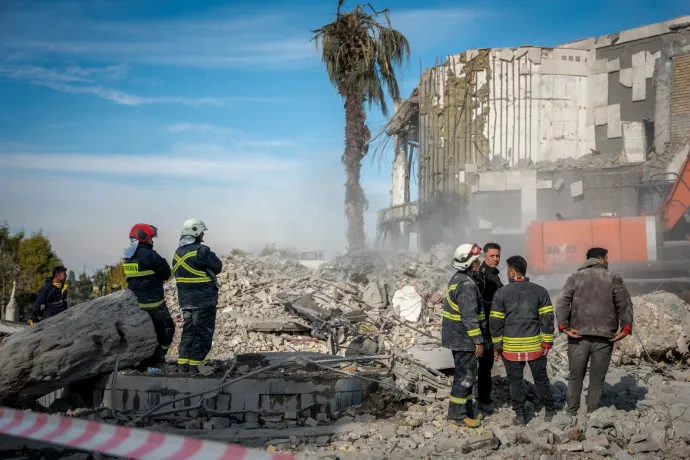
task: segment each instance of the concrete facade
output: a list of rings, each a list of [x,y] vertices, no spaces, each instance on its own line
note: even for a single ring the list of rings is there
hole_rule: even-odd
[[[620,215],[638,215],[637,191],[629,184],[621,193],[593,178],[606,176],[618,183],[631,181],[619,177],[638,176],[638,167],[653,156],[667,164],[685,143],[690,127],[690,15],[660,23],[554,47],[528,47],[466,50],[421,73],[416,107],[401,106],[401,111],[411,118],[416,116],[419,142],[419,228],[421,249],[443,241],[452,244],[478,233],[519,234],[535,219],[553,220],[555,211],[573,218],[599,216],[603,211]],[[545,174],[555,162],[562,174]],[[593,165],[598,171],[586,174],[581,170]],[[405,123],[396,119],[396,127]]]

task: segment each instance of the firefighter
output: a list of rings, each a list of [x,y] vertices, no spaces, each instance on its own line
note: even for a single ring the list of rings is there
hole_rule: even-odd
[[[468,427],[475,428],[480,426],[481,422],[476,416],[472,403],[472,390],[477,378],[478,359],[482,356],[484,349],[483,329],[486,329],[486,322],[479,319],[483,311],[482,299],[479,290],[471,274],[478,269],[481,261],[481,247],[475,244],[463,244],[456,249],[451,266],[457,270],[449,282],[444,298],[442,328],[442,346],[452,351],[455,366],[453,382],[450,395],[448,418],[451,422],[457,425],[463,424]]]
[[[52,277],[46,278],[45,284],[38,291],[37,296],[32,308],[29,325],[57,315],[65,311],[68,307],[66,298],[68,286],[66,282],[67,274],[67,269],[63,266],[58,266],[53,269]]]
[[[478,269],[474,274],[476,282],[480,291],[483,303],[483,311],[480,315],[480,321],[489,318],[493,298],[496,291],[503,285],[499,277],[499,271],[497,267],[500,262],[501,246],[496,243],[491,242],[484,245],[483,252],[483,261]],[[494,412],[491,400],[491,393],[492,387],[491,376],[494,360],[493,346],[489,331],[487,326],[484,337],[484,352],[478,363],[477,399],[479,410],[488,415]]]
[[[550,422],[555,414],[553,396],[547,372],[547,356],[554,343],[554,311],[549,294],[545,288],[529,281],[526,276],[527,268],[527,261],[522,256],[512,256],[507,259],[507,272],[509,284],[499,289],[494,296],[489,319],[491,334],[496,354],[502,357],[510,385],[511,404],[516,415],[515,421],[516,425],[526,425],[527,421],[525,410],[525,395],[523,387],[523,377],[525,362],[529,365],[539,397],[545,409],[545,421]]]
[[[211,348],[215,328],[216,308],[218,301],[218,289],[215,277],[222,271],[222,262],[207,246],[202,244],[207,227],[200,219],[188,219],[183,226],[178,248],[174,254],[173,271],[176,281],[180,307],[183,313],[184,322],[179,349],[178,372],[199,373],[198,365],[206,364],[205,359]]]
[[[153,371],[165,369],[165,356],[173,339],[175,331],[175,325],[165,300],[164,289],[164,283],[171,277],[171,268],[167,261],[153,249],[153,238],[157,237],[157,228],[151,225],[140,223],[132,227],[129,234],[130,244],[123,261],[123,267],[129,290],[134,293],[139,303],[140,308],[148,314],[153,322],[158,344],[154,355],[140,364],[140,371],[148,368]]]

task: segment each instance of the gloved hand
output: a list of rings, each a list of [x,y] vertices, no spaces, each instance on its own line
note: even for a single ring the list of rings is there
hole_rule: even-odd
[[[41,321],[41,319],[36,312],[31,312],[29,316],[29,321],[27,322],[31,325],[35,324]]]

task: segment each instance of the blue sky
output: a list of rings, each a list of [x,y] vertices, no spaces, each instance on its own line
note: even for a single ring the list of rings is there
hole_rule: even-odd
[[[330,85],[309,32],[333,19],[337,1],[206,1],[122,0],[65,1],[2,0],[0,8],[0,221],[6,220],[12,228],[41,229],[50,237],[57,251],[70,267],[93,269],[119,258],[131,225],[142,220],[160,227],[159,247],[167,257],[174,248],[181,223],[191,216],[205,220],[210,229],[207,242],[221,254],[235,247],[254,250],[269,242],[304,249],[342,250],[345,245],[342,152],[344,124],[342,101]],[[644,1],[388,1],[372,2],[378,8],[390,7],[392,24],[409,38],[412,50],[411,62],[400,74],[403,95],[408,95],[418,81],[420,64],[427,68],[438,57],[471,48],[531,45],[551,46],[586,37],[607,34],[689,13],[685,0],[655,1],[653,9]],[[375,224],[375,211],[389,204],[391,151],[379,161],[365,159],[362,180],[371,205],[366,216],[371,243]],[[373,133],[382,127],[386,118],[374,109],[369,117]]]

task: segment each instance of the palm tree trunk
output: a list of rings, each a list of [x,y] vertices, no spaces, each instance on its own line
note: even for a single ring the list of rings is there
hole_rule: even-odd
[[[345,211],[348,222],[348,230],[347,234],[349,250],[365,248],[364,220],[364,210],[367,205],[366,197],[360,183],[361,161],[368,151],[368,144],[370,133],[366,125],[366,115],[361,98],[354,96],[348,96],[345,100],[346,125],[345,130],[345,151],[341,160],[345,166],[347,179],[345,186]]]

